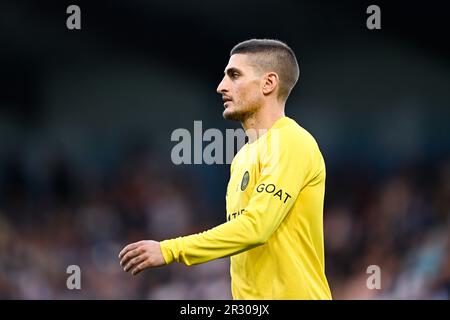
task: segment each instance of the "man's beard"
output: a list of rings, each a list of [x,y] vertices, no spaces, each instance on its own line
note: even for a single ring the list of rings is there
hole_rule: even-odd
[[[223,114],[224,119],[229,120],[233,120],[241,122],[246,121],[244,120],[248,118],[247,112],[238,111],[230,112],[224,111]]]
[[[242,123],[243,122],[249,118],[258,110],[258,106],[254,105],[251,106],[245,110],[235,110],[231,112],[230,111],[230,110],[225,109],[223,113],[223,115],[224,119],[229,120],[233,120],[238,121]]]

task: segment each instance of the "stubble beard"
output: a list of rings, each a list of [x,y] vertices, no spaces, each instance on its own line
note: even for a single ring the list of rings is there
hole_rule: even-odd
[[[238,121],[242,123],[244,122],[254,114],[260,108],[255,104],[253,104],[243,110],[235,110],[230,112],[230,110],[225,109],[223,113],[223,115],[224,119]]]

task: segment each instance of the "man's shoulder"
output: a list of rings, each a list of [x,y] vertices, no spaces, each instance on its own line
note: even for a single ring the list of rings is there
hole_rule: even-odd
[[[317,142],[313,135],[294,120],[290,118],[280,131],[280,154],[285,154],[287,159],[296,159],[292,162],[288,160],[290,164],[297,163],[304,165],[315,172],[324,172],[324,158]]]
[[[313,147],[317,147],[317,142],[313,135],[306,129],[294,120],[290,118],[286,117],[286,119],[283,124],[283,125],[279,127],[276,134],[278,134],[283,146],[288,147],[293,144],[294,145],[308,146]]]

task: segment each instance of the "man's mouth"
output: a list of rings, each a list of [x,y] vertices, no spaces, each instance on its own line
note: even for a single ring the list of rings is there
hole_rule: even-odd
[[[224,103],[223,103],[225,108],[227,108],[227,103],[233,100],[229,97],[222,97],[222,99]]]

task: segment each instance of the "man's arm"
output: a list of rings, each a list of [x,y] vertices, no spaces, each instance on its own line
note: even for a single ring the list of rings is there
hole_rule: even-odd
[[[290,139],[289,143],[285,143],[285,147],[279,150],[277,154],[270,154],[263,159],[261,176],[256,183],[250,200],[243,213],[234,219],[201,233],[163,241],[159,243],[153,241],[150,247],[141,247],[142,255],[147,255],[147,260],[134,256],[138,251],[127,256],[123,254],[126,271],[131,270],[136,267],[136,263],[140,263],[147,267],[157,266],[170,263],[174,261],[189,265],[201,263],[220,258],[237,254],[265,243],[281,223],[293,205],[300,191],[311,176],[311,160],[315,157],[316,151],[314,147],[308,143],[304,143],[296,139]],[[134,247],[132,243],[132,250],[136,250],[139,246]],[[301,153],[294,151],[302,149]],[[127,246],[122,252],[127,252]],[[155,249],[159,244],[160,250]],[[151,250],[151,255],[147,250]]]

